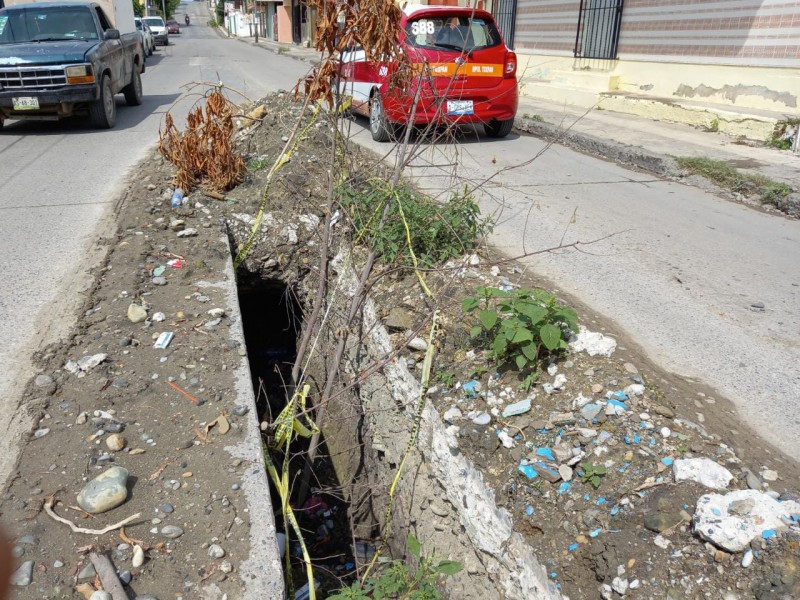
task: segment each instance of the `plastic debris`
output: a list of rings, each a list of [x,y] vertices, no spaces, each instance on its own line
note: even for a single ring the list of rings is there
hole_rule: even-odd
[[[555,458],[551,449],[546,447],[542,447],[536,449],[536,455],[547,459],[551,461],[555,461]]]
[[[531,410],[531,399],[527,398],[515,403],[507,405],[502,412],[502,416],[505,418],[518,415],[523,414]]]
[[[538,474],[532,465],[527,465],[520,464],[518,468],[520,472],[522,472],[529,479],[533,479],[539,476]]]
[[[472,398],[476,398],[479,384],[478,380],[471,380],[463,385],[462,388],[467,395]]]
[[[174,332],[162,332],[158,337],[154,345],[154,349],[165,349],[168,347],[174,336]]]
[[[166,269],[164,266],[158,266],[153,269],[152,273],[153,277],[162,276],[164,273]]]

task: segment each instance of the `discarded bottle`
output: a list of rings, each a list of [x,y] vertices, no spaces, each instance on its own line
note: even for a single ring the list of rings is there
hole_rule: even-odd
[[[178,207],[182,205],[184,198],[184,191],[180,188],[176,188],[172,196],[171,203],[172,208]]]

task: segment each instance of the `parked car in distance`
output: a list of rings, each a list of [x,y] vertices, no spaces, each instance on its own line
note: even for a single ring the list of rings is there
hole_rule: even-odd
[[[166,25],[169,34],[180,34],[180,26],[176,20],[171,19],[167,21]]]
[[[381,61],[367,62],[364,49],[356,48],[343,52],[341,74],[338,80],[339,92],[351,99],[351,109],[369,118],[372,137],[377,141],[388,141],[398,126],[409,124],[417,88],[421,88],[417,105],[413,113],[413,125],[425,125],[431,123],[454,124],[482,124],[487,137],[503,138],[511,132],[518,105],[517,57],[507,46],[491,14],[487,11],[455,6],[408,6],[404,8],[398,39],[418,74],[406,86],[395,86],[391,81],[396,64]]]
[[[143,23],[147,25],[151,30],[155,44],[167,45],[169,44],[167,28],[161,16],[149,16],[142,18]]]
[[[145,56],[152,56],[154,51],[155,43],[151,29],[146,24],[142,22],[141,18],[136,17],[135,22],[136,28],[141,38],[143,50]]]

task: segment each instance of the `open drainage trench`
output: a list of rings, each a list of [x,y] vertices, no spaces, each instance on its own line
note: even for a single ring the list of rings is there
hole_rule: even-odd
[[[311,490],[306,499],[291,498],[313,565],[318,599],[352,582],[370,560],[386,526],[389,488],[403,464],[395,491],[385,556],[404,559],[409,534],[422,541],[424,554],[460,561],[464,569],[443,581],[445,597],[472,600],[494,597],[552,599],[560,597],[546,580],[548,576],[505,512],[497,507],[493,493],[473,464],[458,449],[457,443],[429,402],[418,411],[419,381],[402,360],[393,359],[394,344],[381,323],[375,305],[369,300],[363,308],[359,344],[352,337],[341,366],[347,380],[356,382],[343,393],[333,393],[322,433],[323,442],[311,471]],[[240,270],[237,282],[243,325],[260,422],[273,423],[286,404],[297,342],[304,326],[299,296],[311,297],[313,282],[301,280],[288,285],[273,272],[271,276]],[[347,293],[340,293],[337,299],[331,299],[330,324],[315,333],[317,348],[305,371],[311,385],[310,404],[317,398],[342,323],[336,321]],[[301,588],[308,580],[295,533],[284,531],[282,515],[274,511],[278,539],[287,534],[294,588]],[[299,488],[309,440],[295,435],[288,460],[289,489],[295,491]],[[354,288],[355,276],[345,260],[337,256],[332,265],[340,289]],[[404,462],[415,420],[420,419],[419,438]],[[273,450],[272,461],[280,470],[285,457]],[[281,505],[276,489],[271,489],[273,510]],[[369,369],[370,376],[358,376]]]

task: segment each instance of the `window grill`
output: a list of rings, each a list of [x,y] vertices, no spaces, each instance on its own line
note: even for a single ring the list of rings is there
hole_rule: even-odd
[[[616,59],[620,30],[620,25],[623,7],[623,0],[581,0],[574,52],[574,57],[600,59]]]

